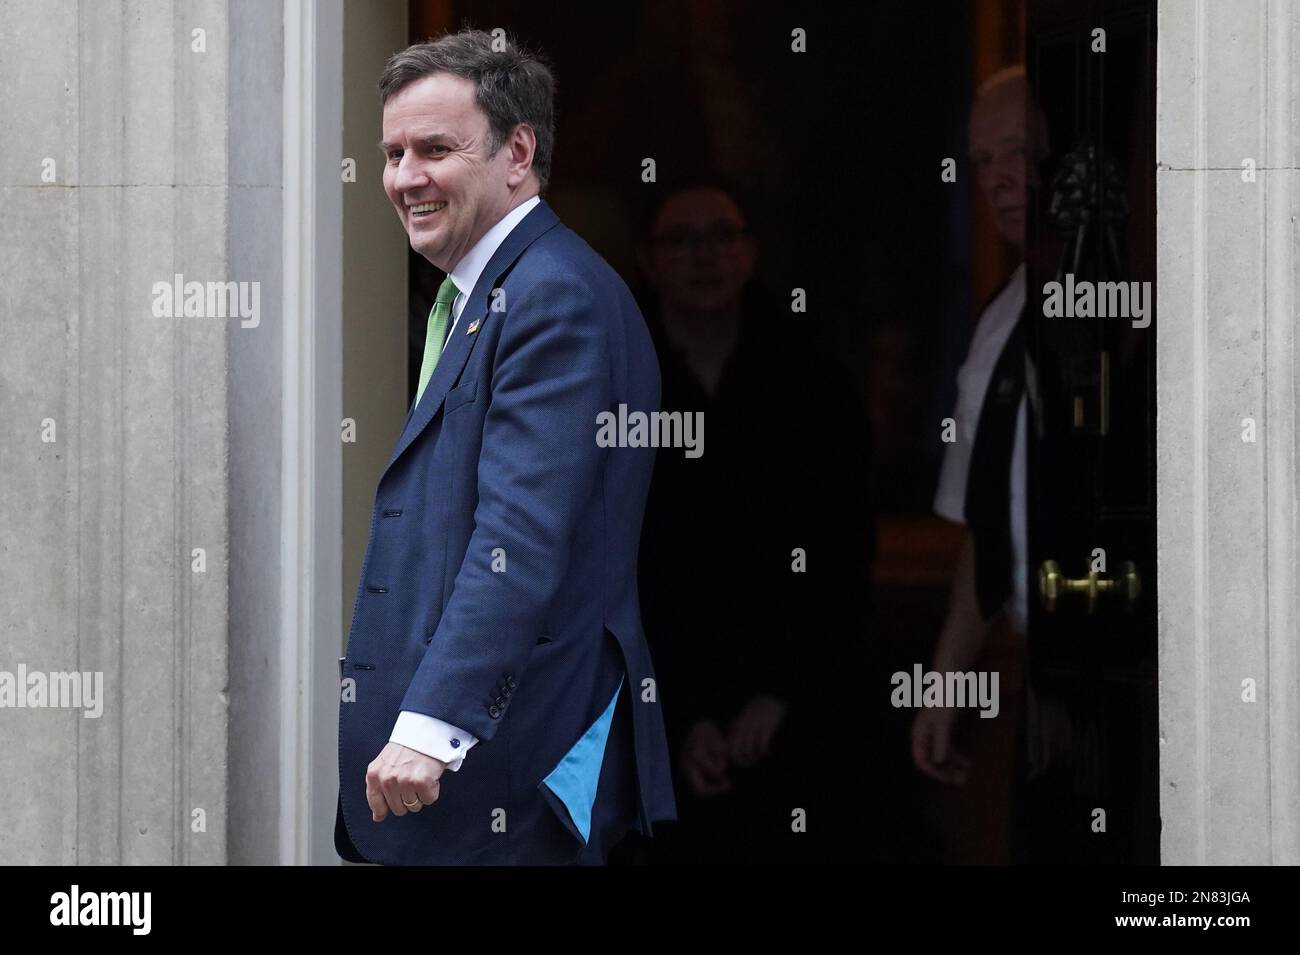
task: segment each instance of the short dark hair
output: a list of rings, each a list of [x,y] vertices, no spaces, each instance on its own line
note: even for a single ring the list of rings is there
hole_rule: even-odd
[[[670,178],[662,184],[656,184],[645,191],[640,213],[640,236],[643,243],[652,240],[655,227],[664,208],[670,200],[686,192],[707,189],[716,189],[729,197],[738,209],[747,231],[756,235],[761,224],[756,222],[753,214],[757,204],[753,201],[750,191],[730,176],[720,171],[705,168],[686,172]]]
[[[497,36],[481,30],[466,29],[413,45],[393,55],[386,63],[379,84],[381,107],[405,87],[426,76],[441,72],[472,80],[476,86],[476,102],[486,115],[489,123],[489,149],[494,155],[518,124],[526,124],[535,132],[536,146],[532,167],[539,183],[539,193],[545,192],[549,182],[554,144],[554,113],[555,79],[547,62],[539,53],[523,49],[514,38],[503,32]]]

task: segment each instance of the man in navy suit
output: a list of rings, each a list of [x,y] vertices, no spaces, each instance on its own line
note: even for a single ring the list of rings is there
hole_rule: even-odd
[[[654,449],[604,446],[597,439],[602,412],[659,410],[660,374],[647,327],[623,280],[543,202],[553,150],[553,77],[541,60],[481,31],[464,31],[410,47],[390,58],[380,83],[383,114],[384,187],[415,249],[447,275],[430,318],[417,397],[378,487],[343,671],[340,711],[340,788],[335,844],[344,859],[392,864],[604,864],[609,847],[632,829],[650,835],[654,821],[676,818],[662,714],[638,604],[636,556]]]

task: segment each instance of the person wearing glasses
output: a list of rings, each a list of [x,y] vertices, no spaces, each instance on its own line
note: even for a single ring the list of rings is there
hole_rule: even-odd
[[[859,673],[864,596],[874,537],[867,488],[868,432],[863,404],[848,373],[814,345],[813,316],[791,313],[789,292],[766,291],[755,280],[760,248],[734,189],[703,179],[663,190],[648,211],[637,254],[650,294],[643,308],[660,361],[663,410],[704,414],[703,454],[691,458],[672,448],[658,449],[640,550],[641,603],[657,671],[678,799],[679,823],[657,827],[649,861],[680,864],[809,862],[852,857],[857,814],[847,802],[862,769],[860,723],[843,675]]]

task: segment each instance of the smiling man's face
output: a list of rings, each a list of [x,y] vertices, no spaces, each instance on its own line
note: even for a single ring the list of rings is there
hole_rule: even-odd
[[[522,198],[518,188],[527,175],[528,161],[519,164],[520,150],[531,161],[531,129],[518,127],[515,136],[493,154],[489,154],[489,121],[475,100],[475,87],[473,81],[447,73],[434,73],[408,85],[390,98],[383,108],[384,189],[407,232],[411,247],[444,272],[450,272],[472,246]]]

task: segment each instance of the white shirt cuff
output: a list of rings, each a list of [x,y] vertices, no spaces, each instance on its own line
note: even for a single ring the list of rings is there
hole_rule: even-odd
[[[401,711],[389,740],[444,762],[451,771],[459,771],[467,751],[478,742],[477,738],[460,728],[428,715],[411,711]]]

